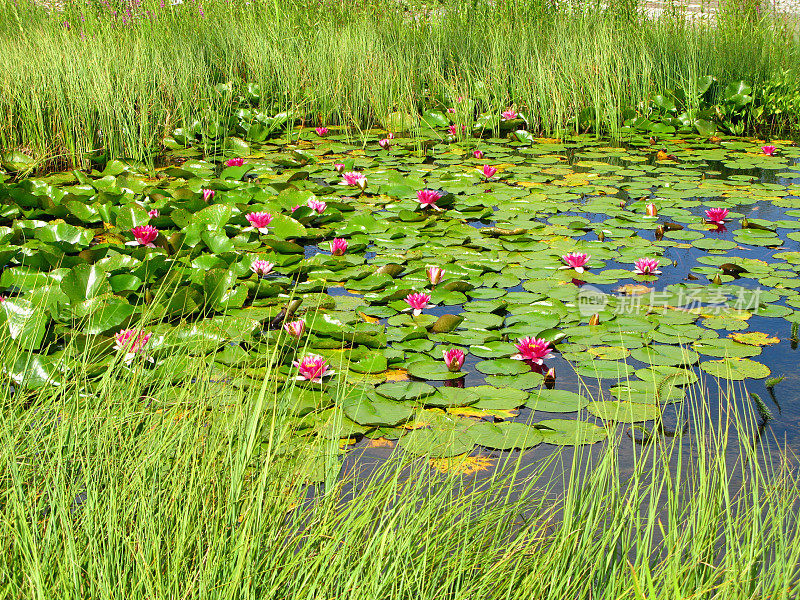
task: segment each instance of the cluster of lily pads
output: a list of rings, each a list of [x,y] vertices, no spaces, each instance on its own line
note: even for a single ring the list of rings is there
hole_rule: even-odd
[[[684,387],[698,380],[695,364],[709,375],[735,380],[767,377],[770,368],[752,359],[777,338],[749,329],[752,316],[797,321],[800,250],[784,247],[800,240],[800,199],[793,194],[789,168],[800,150],[785,143],[772,148],[746,140],[664,139],[657,145],[643,135],[616,146],[583,135],[563,140],[534,138],[519,131],[507,138],[463,138],[457,128],[449,137],[431,129],[423,140],[372,131],[365,146],[349,144],[344,134],[322,127],[268,142],[233,144],[233,157],[204,157],[193,147],[173,151],[169,166],[152,171],[128,161],[110,161],[102,171],[62,173],[0,184],[1,335],[14,347],[4,353],[3,374],[22,390],[62,384],[77,368],[100,377],[114,360],[149,370],[156,382],[201,365],[223,390],[260,386],[267,373],[284,390],[277,397],[293,415],[299,434],[397,439],[405,451],[446,457],[470,451],[476,444],[497,449],[596,442],[607,437],[604,423],[658,420],[664,407],[685,398]],[[607,395],[589,398],[577,379],[599,383]],[[765,205],[781,211],[781,219],[758,219],[758,210]],[[87,349],[91,364],[69,352],[75,346]],[[155,392],[165,402],[181,383]],[[277,358],[278,368],[266,371],[267,358]]]

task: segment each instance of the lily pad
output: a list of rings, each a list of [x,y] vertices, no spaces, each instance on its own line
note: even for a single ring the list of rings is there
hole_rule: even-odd
[[[511,422],[492,423],[488,422],[480,422],[470,429],[469,434],[477,444],[490,448],[501,450],[524,449],[533,447],[541,443],[545,438],[541,431],[527,424]]]
[[[565,413],[576,412],[587,406],[590,400],[579,394],[565,390],[549,390],[543,389],[532,393],[525,405],[535,411],[540,411],[558,413]]]
[[[393,427],[411,419],[415,413],[413,407],[396,401],[377,396],[368,395],[363,397],[352,396],[347,398],[341,406],[348,418],[361,425],[385,427]]]
[[[770,369],[765,365],[746,358],[727,358],[720,360],[701,362],[699,366],[706,372],[715,377],[733,380],[743,380],[747,378],[760,379],[766,378],[770,373]]]
[[[401,401],[404,400],[413,400],[422,399],[436,393],[436,388],[428,384],[421,382],[408,381],[404,382],[395,382],[382,384],[375,389],[377,393],[388,398]]]
[[[420,379],[439,381],[456,379],[464,376],[464,373],[458,373],[450,372],[446,364],[442,361],[424,360],[419,360],[408,365],[408,370],[409,374]]]
[[[629,423],[659,419],[661,412],[657,405],[651,404],[647,404],[606,400],[607,401],[594,401],[589,403],[587,410],[592,414],[604,420],[611,420],[624,423]]]
[[[416,429],[412,430],[400,438],[399,444],[402,449],[413,454],[432,457],[448,457],[463,454],[473,449],[475,442],[469,431],[476,423],[455,417],[442,417],[434,422],[431,428]]]
[[[548,419],[536,423],[537,426],[542,427],[541,432],[544,438],[545,443],[562,446],[571,446],[593,444],[603,440],[607,438],[608,434],[606,429],[595,424],[582,421],[563,419]]]

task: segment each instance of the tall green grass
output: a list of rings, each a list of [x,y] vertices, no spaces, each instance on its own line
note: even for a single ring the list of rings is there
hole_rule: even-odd
[[[689,421],[688,437],[663,438],[638,446],[616,431],[608,443],[532,462],[509,454],[492,472],[476,477],[441,475],[424,461],[397,452],[372,472],[362,462],[341,471],[338,440],[309,437],[281,394],[276,393],[269,363],[263,385],[241,388],[210,383],[211,373],[199,366],[192,372],[111,367],[87,388],[88,373],[79,371],[63,387],[11,394],[6,384],[0,394],[0,598],[193,598],[464,599],[569,598],[660,599],[797,598],[800,578],[800,488],[787,456],[753,439],[754,419],[731,398],[716,414],[700,394],[681,416]],[[66,349],[64,361],[91,363],[84,351]]]
[[[201,18],[197,1],[163,8],[149,0],[139,10],[153,13],[124,24],[122,4],[115,19],[102,4],[69,3],[63,13],[36,8],[29,0],[0,0],[0,115],[0,147],[27,148],[42,160],[50,158],[54,166],[80,163],[86,152],[105,147],[113,156],[152,157],[164,136],[183,122],[233,110],[230,95],[215,93],[213,85],[231,80],[240,90],[249,82],[262,86],[264,111],[295,110],[307,123],[348,125],[358,129],[374,127],[392,110],[416,112],[433,101],[465,95],[477,100],[482,110],[512,105],[526,109],[533,127],[549,134],[574,129],[578,111],[591,106],[605,131],[616,131],[621,110],[700,75],[711,74],[722,80],[746,79],[757,85],[782,69],[800,66],[797,44],[777,19],[742,17],[741,11],[723,10],[713,24],[693,25],[678,17],[653,21],[641,18],[636,2],[610,3],[608,10],[595,3],[571,3],[556,9],[546,2],[449,0],[428,8],[391,1],[365,2],[258,0],[205,0]]]

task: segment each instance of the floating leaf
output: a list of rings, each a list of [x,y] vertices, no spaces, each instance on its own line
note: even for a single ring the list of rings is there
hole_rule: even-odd
[[[720,360],[701,362],[699,367],[714,377],[736,380],[743,380],[747,378],[760,379],[766,378],[770,373],[770,369],[764,365],[746,358],[727,358]]]
[[[515,375],[530,372],[530,367],[521,361],[512,359],[491,359],[478,362],[475,367],[479,372],[490,375]]]
[[[362,397],[350,396],[343,402],[342,407],[348,418],[361,425],[393,427],[411,419],[414,414],[414,409],[408,405],[378,396],[366,396]]]
[[[565,390],[545,390],[534,391],[525,405],[535,411],[562,413],[577,412],[588,405],[589,400],[579,394]]]
[[[478,394],[471,388],[439,387],[436,394],[425,397],[423,401],[425,405],[443,408],[460,407],[471,405],[476,403],[479,398]]]
[[[781,339],[774,337],[762,332],[749,332],[747,333],[733,333],[728,336],[737,342],[744,344],[756,346],[765,346],[779,343]]]
[[[588,404],[587,409],[590,413],[604,420],[611,420],[624,423],[628,423],[658,419],[660,416],[660,409],[655,404],[645,404],[630,402],[613,401],[609,400],[605,401],[593,401]]]
[[[594,424],[576,420],[558,419],[547,419],[549,420],[538,421],[535,425],[542,428],[541,431],[545,443],[556,445],[565,446],[592,444],[606,439],[608,434],[605,429]]]
[[[375,391],[380,395],[397,400],[413,400],[422,399],[435,393],[437,388],[425,383],[408,381],[409,382],[399,382],[383,384],[377,387]]]
[[[0,331],[4,330],[4,335],[15,341],[18,347],[25,350],[38,350],[41,346],[49,319],[42,308],[37,307],[25,298],[11,298],[0,303]]]
[[[408,364],[408,370],[409,374],[420,379],[440,381],[445,380],[456,379],[465,375],[462,373],[455,373],[451,372],[443,361],[422,360]]]
[[[501,450],[524,449],[533,447],[544,441],[544,436],[541,431],[531,426],[522,423],[506,422],[497,423],[481,422],[470,429],[469,434],[477,444],[490,448]]]
[[[631,366],[623,362],[603,360],[598,359],[586,362],[581,364],[575,369],[578,374],[585,377],[590,377],[614,379],[625,379],[629,377],[633,370]]]
[[[471,475],[480,472],[490,470],[496,461],[492,458],[484,456],[469,456],[466,454],[456,456],[434,459],[430,459],[429,463],[431,467],[444,474],[449,474],[454,473],[462,475]]]
[[[469,431],[476,423],[455,417],[451,418],[441,416],[429,429],[415,429],[404,435],[400,440],[399,445],[404,450],[413,454],[428,456],[432,458],[449,457],[460,455],[473,449],[475,443]]]

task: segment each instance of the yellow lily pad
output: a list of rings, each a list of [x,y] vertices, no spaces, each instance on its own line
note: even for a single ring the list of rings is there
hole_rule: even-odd
[[[395,446],[395,442],[391,440],[387,439],[383,437],[372,439],[368,441],[367,446],[371,448],[378,448],[382,447],[391,448]]]
[[[600,346],[588,348],[587,352],[600,359],[613,360],[618,360],[626,358],[630,355],[630,351],[624,347],[606,346]]]
[[[470,418],[481,418],[489,416],[493,416],[499,419],[508,419],[517,415],[518,411],[511,409],[484,409],[468,406],[464,407],[455,407],[447,410],[448,413],[458,416]]]
[[[494,465],[495,460],[489,457],[481,456],[468,456],[468,454],[457,455],[457,456],[434,459],[429,459],[429,465],[441,473],[454,473],[464,475],[469,475],[490,469]]]
[[[755,346],[765,346],[780,343],[780,338],[769,336],[768,334],[761,332],[756,332],[738,333],[730,333],[727,337],[731,338],[740,343]]]

